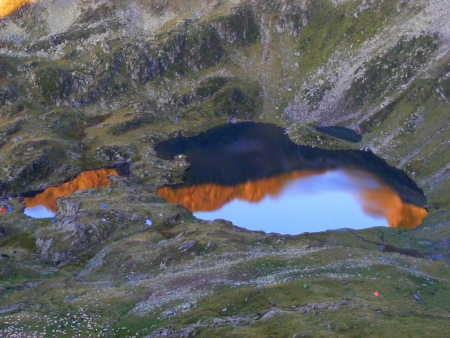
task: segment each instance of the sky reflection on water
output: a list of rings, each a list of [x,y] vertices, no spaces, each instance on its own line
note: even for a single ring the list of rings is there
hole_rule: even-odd
[[[247,122],[219,126],[193,137],[180,137],[159,143],[155,150],[161,159],[172,160],[182,153],[190,165],[184,176],[184,184],[160,188],[157,193],[171,203],[180,204],[193,212],[197,217],[210,220],[219,218],[230,220],[236,225],[250,229],[271,232],[296,234],[330,229],[347,228],[359,229],[376,226],[411,229],[420,225],[427,213],[425,209],[426,198],[415,182],[404,173],[369,151],[351,150],[330,150],[296,144],[291,141],[284,129],[272,124]]]
[[[295,172],[271,178],[237,185],[233,187],[214,185],[202,185],[172,189],[168,187],[159,189],[159,194],[172,203],[180,203],[193,212],[195,216],[203,220],[225,219],[246,229],[295,235],[305,232],[314,232],[345,228],[360,229],[379,226],[413,228],[419,225],[426,214],[425,209],[402,202],[396,192],[382,183],[373,174],[354,170],[336,170],[323,172]]]
[[[27,216],[40,219],[41,218],[52,218],[55,216],[55,212],[54,212],[43,205],[36,205],[36,206],[25,208],[24,213]]]

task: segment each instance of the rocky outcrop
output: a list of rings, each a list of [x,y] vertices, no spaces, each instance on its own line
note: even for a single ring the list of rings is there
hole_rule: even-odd
[[[130,146],[125,146],[121,147],[117,146],[104,146],[96,149],[96,156],[99,160],[111,162],[130,162],[136,159],[137,154],[134,148]]]
[[[0,105],[4,105],[8,103],[12,103],[18,100],[19,94],[18,88],[13,85],[12,85],[8,87],[10,88],[4,88],[0,89]]]
[[[236,7],[227,15],[223,16],[211,21],[210,25],[214,28],[221,39],[225,41],[229,45],[237,44],[248,45],[256,42],[260,38],[260,34],[258,24],[250,7]]]
[[[73,105],[77,107],[82,106],[96,102],[102,95],[107,94],[113,96],[125,92],[127,87],[124,83],[118,82],[118,72],[122,64],[121,55],[113,56],[111,64],[106,63],[104,72],[88,68],[81,71],[75,71],[62,68],[57,68],[50,65],[33,71],[29,77],[34,85],[40,88],[40,91],[44,97],[59,106]]]
[[[6,124],[6,125],[1,126],[0,135],[0,147],[1,147],[9,141],[8,137],[12,135],[18,131],[19,129],[20,121],[16,121],[16,122]]]
[[[7,162],[0,173],[0,182],[3,181],[5,185],[12,189],[15,195],[30,189],[30,183],[35,182],[34,189],[36,189],[39,181],[42,182],[47,176],[56,171],[60,170],[64,160],[63,150],[60,143],[53,140],[45,139],[40,140],[18,141],[11,150],[8,158],[6,158]]]
[[[445,265],[449,257],[450,121],[450,2],[446,0],[260,0],[256,1],[156,0],[39,0],[0,21],[0,144],[0,197],[61,185],[83,171],[129,160],[130,177],[113,176],[108,188],[74,193],[71,197],[60,197],[55,219],[32,219],[23,214],[22,198],[8,199],[14,211],[0,214],[0,313],[0,336],[86,336],[90,333],[124,336],[215,336],[220,331],[259,337],[330,336],[332,332],[342,336],[448,336],[448,287]],[[271,171],[278,164],[283,172],[298,169],[331,169],[342,163],[382,173],[386,185],[396,176],[400,183],[390,185],[404,200],[422,206],[428,201],[429,214],[416,230],[385,228],[331,231],[290,236],[243,230],[226,221],[200,221],[180,205],[172,205],[156,194],[157,187],[183,183],[195,170],[194,157],[181,148],[164,160],[156,157],[155,146],[171,138],[198,135],[214,126],[250,120],[275,123],[286,128],[260,133],[262,141],[254,140],[256,132],[224,149],[210,140],[206,164],[215,163],[219,152],[241,154],[256,148],[265,158],[262,164],[244,163],[244,171],[233,173],[234,157],[224,163],[223,180],[235,177],[245,183],[248,170]],[[281,156],[282,144],[272,141],[279,134],[288,147],[308,146],[291,157]],[[229,130],[215,138],[219,144],[233,135]],[[214,171],[206,169],[197,176],[204,182]],[[224,181],[212,191],[224,198]],[[324,125],[340,132],[324,134]],[[374,326],[374,308],[380,325]],[[387,161],[376,160],[373,152]]]
[[[79,211],[80,205],[81,203],[76,201],[66,200],[57,200],[57,209],[61,214],[69,216],[74,216]]]
[[[102,50],[94,52],[93,57],[81,67],[68,68],[59,64],[41,62],[33,67],[31,73],[27,75],[33,86],[37,86],[40,90],[40,94],[46,99],[60,106],[72,105],[78,107],[93,104],[101,98],[113,97],[128,92],[130,81],[134,86],[143,85],[157,77],[168,76],[177,79],[190,73],[199,71],[216,66],[227,54],[226,45],[236,45],[241,47],[256,43],[260,35],[258,26],[250,9],[246,7],[239,7],[227,14],[209,22],[198,24],[189,22],[185,25],[164,34],[150,43],[146,42],[136,44],[132,42],[114,40],[109,44],[102,44]],[[66,32],[65,35],[52,36],[49,48],[60,45],[65,45],[65,41],[71,41]],[[116,46],[115,51],[111,53],[111,44]]]
[[[66,202],[61,204],[61,210],[58,210],[57,220],[54,226],[50,227],[51,236],[47,234],[42,237],[38,237],[36,244],[38,254],[43,261],[57,264],[65,262],[69,262],[98,245],[103,241],[109,238],[112,233],[117,229],[117,222],[121,219],[115,219],[111,223],[111,218],[103,214],[95,217],[88,223],[80,220],[76,209],[80,206],[76,203]]]
[[[71,258],[72,256],[71,254],[67,255],[67,253],[61,253],[57,252],[57,253],[52,252],[52,246],[53,240],[49,239],[37,238],[36,243],[37,252],[40,254],[40,258],[45,262],[61,262]]]

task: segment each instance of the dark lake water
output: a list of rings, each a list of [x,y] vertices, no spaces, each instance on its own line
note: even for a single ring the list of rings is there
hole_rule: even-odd
[[[222,219],[230,220],[236,225],[249,229],[286,234],[296,234],[344,228],[360,229],[377,226],[386,226],[404,228],[416,228],[426,215],[425,205],[426,200],[422,191],[405,173],[391,166],[371,152],[361,151],[333,151],[297,145],[290,140],[283,129],[271,124],[253,123],[222,125],[192,138],[179,138],[160,143],[156,148],[157,155],[164,159],[171,159],[180,154],[186,155],[191,166],[186,175],[184,184],[159,189],[158,193],[172,203],[181,204],[193,212],[196,217],[207,220]]]

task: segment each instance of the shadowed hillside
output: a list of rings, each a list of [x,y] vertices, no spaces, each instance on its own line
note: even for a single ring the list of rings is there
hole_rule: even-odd
[[[448,231],[450,212],[450,118],[450,2],[446,0],[246,0],[240,1],[192,0],[41,0],[0,2],[0,208],[4,211],[0,215],[0,336],[71,337],[75,336],[144,337],[339,337],[444,336],[448,334],[450,236]],[[207,154],[213,162],[222,141],[233,138],[232,128],[249,122],[271,123],[283,128],[240,139],[226,150],[235,155],[258,149],[274,162],[264,167],[270,175],[257,178],[270,180],[294,170],[327,170],[337,163],[351,163],[374,172],[389,165],[402,184],[389,187],[399,195],[366,194],[367,200],[379,200],[393,210],[401,204],[427,207],[428,215],[417,229],[379,228],[320,232],[293,236],[248,231],[223,220],[201,221],[183,206],[169,203],[156,192],[187,181],[196,164],[188,158],[157,155],[157,149],[171,139],[181,140],[226,125]],[[110,167],[128,162],[127,175],[109,176],[111,184],[101,189],[89,189],[56,199],[55,219],[33,219],[23,214],[26,202],[21,194],[62,185],[86,171]],[[222,191],[205,170],[200,175],[210,192],[223,198],[236,192]],[[224,178],[241,186],[249,185],[243,173],[227,168]],[[300,149],[293,158],[287,158],[280,148]],[[389,186],[390,173],[380,179]],[[302,156],[307,166],[297,167]],[[415,213],[403,210],[412,219]]]

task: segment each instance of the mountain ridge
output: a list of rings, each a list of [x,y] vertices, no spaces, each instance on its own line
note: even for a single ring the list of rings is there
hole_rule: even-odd
[[[447,334],[450,285],[448,266],[450,259],[449,221],[450,107],[450,2],[443,0],[332,0],[191,1],[169,0],[42,0],[21,8],[0,21],[0,207],[11,212],[0,214],[0,335],[73,336],[80,333],[104,336],[231,336],[236,337],[367,336],[443,336]],[[381,228],[331,231],[290,236],[248,231],[223,220],[207,222],[196,219],[186,208],[168,203],[156,193],[158,187],[183,183],[189,159],[158,159],[154,147],[173,137],[194,136],[219,125],[250,121],[281,125],[295,144],[333,150],[370,150],[391,165],[405,171],[426,194],[429,214],[416,230]],[[131,164],[129,176],[108,176],[112,183],[104,189],[82,191],[57,200],[58,211],[54,219],[30,219],[22,213],[25,206],[20,194],[62,184],[86,170],[109,168],[124,161]],[[350,128],[362,137],[356,144],[318,132],[323,125]]]

